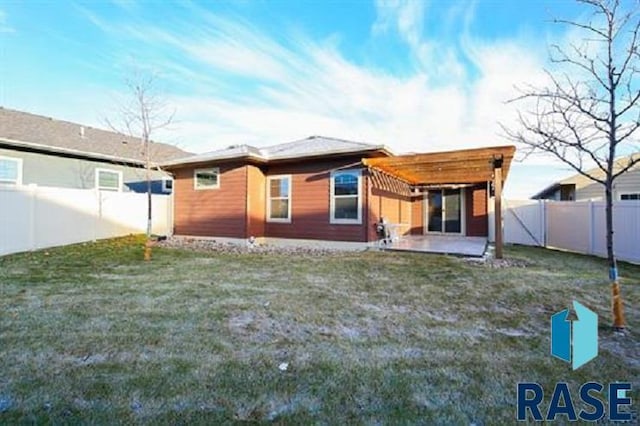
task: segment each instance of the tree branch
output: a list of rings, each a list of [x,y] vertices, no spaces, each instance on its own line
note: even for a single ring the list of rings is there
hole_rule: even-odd
[[[636,154],[631,156],[628,164],[613,175],[612,180],[614,180],[634,167],[635,165],[640,164],[640,154]]]

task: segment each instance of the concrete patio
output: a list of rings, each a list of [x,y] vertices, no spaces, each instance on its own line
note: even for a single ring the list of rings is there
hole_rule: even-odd
[[[403,251],[433,253],[475,257],[482,257],[486,251],[487,245],[487,237],[472,237],[452,235],[411,235],[409,236],[404,236],[388,245],[383,248],[384,250],[397,251]]]

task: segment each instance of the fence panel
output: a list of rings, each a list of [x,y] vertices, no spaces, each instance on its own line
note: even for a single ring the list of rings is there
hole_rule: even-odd
[[[581,202],[518,200],[505,200],[503,210],[503,229],[505,242],[526,245],[538,245],[606,257],[606,248],[605,203],[600,201],[595,202],[587,201]],[[614,249],[617,259],[640,263],[640,201],[618,201],[613,203]],[[490,210],[490,237],[493,242],[493,212]]]
[[[0,188],[0,255],[5,254],[29,250],[33,248],[34,229],[33,218],[30,213],[33,209],[33,199],[28,193],[13,187]]]
[[[566,201],[546,202],[546,242],[548,247],[559,248],[584,253],[591,253],[591,230],[592,226],[590,218],[590,211],[588,203]]]
[[[147,198],[145,194],[30,186],[0,186],[0,255],[18,252],[119,236],[135,233],[146,232]],[[153,216],[152,229],[155,234],[171,234],[173,225],[171,218],[172,198],[167,195],[152,195]]]
[[[621,201],[614,203],[614,216],[613,220],[614,230],[614,246],[616,254],[620,259],[640,263],[640,201]],[[602,249],[596,245],[596,253],[601,255],[606,256],[606,245],[604,236],[604,232],[600,232],[602,240]],[[602,203],[602,224],[598,229],[605,230],[604,211],[604,203]]]
[[[503,212],[504,239],[505,243],[540,246],[544,246],[545,242],[545,226],[544,203],[536,200],[505,200]]]
[[[59,188],[47,188],[39,187],[29,194],[33,199],[33,208],[25,214],[33,216],[34,234],[33,248],[37,249],[92,240],[102,237],[95,235],[96,221],[95,213],[98,208],[98,193],[94,191],[89,191]]]

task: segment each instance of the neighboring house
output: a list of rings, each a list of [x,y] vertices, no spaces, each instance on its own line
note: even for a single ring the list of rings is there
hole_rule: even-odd
[[[530,198],[535,199],[541,199],[561,201],[582,201],[591,200],[595,201],[604,200],[605,196],[605,189],[603,185],[588,178],[580,174],[576,174],[550,185]],[[613,201],[640,200],[640,162],[614,180],[613,188]],[[619,171],[625,167],[632,158],[636,158],[640,153],[636,153],[631,156],[623,157],[616,160],[614,170]],[[605,179],[605,174],[600,168],[595,168],[587,171],[587,173],[600,179]]]
[[[442,185],[419,186],[409,180],[364,164],[364,159],[397,158],[387,147],[318,136],[313,136],[303,140],[262,148],[243,145],[163,163],[163,167],[174,174],[174,233],[178,235],[243,239],[251,237],[284,238],[357,242],[377,241],[376,225],[382,218],[400,228],[402,234],[421,234],[432,233],[474,236],[488,236],[488,184],[491,174],[489,153],[477,162],[483,170],[469,183],[462,182],[460,173],[448,177],[445,172],[440,174]],[[460,151],[457,161],[464,160],[466,151]],[[439,167],[437,161],[428,167]],[[512,156],[514,147],[507,147]]]
[[[69,122],[0,107],[0,185],[17,185],[35,184],[42,186],[87,189],[98,188],[104,190],[146,192],[146,180],[143,144],[140,140],[117,133]],[[186,156],[191,154],[170,145],[152,142],[149,153],[155,169],[152,173],[152,193],[170,193],[173,185],[170,175],[157,169],[157,163]]]

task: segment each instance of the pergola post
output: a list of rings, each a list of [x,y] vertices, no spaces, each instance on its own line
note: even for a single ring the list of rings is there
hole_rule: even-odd
[[[494,209],[495,227],[494,225],[495,233],[495,258],[499,259],[503,259],[503,240],[502,217],[502,166],[503,160],[502,156],[494,156],[493,162],[494,172]]]

